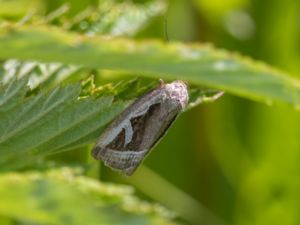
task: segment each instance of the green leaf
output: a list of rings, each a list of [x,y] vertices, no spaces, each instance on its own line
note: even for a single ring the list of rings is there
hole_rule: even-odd
[[[25,94],[27,89],[26,86],[26,84],[27,80],[23,79],[19,81],[15,80],[12,82],[5,88],[2,86],[0,90],[0,107],[1,111],[11,108],[20,103],[20,102],[22,98]],[[5,120],[4,120],[3,122],[10,122]],[[0,126],[4,124],[0,122]],[[0,118],[0,121],[3,120],[3,118]],[[1,136],[1,132],[0,134]]]
[[[24,17],[18,23],[27,24],[50,24],[56,26],[62,27],[63,29],[93,36],[101,34],[108,34],[114,36],[133,36],[155,18],[161,15],[166,11],[167,5],[164,0],[153,0],[140,4],[133,3],[129,1],[121,2],[113,0],[107,1],[99,1],[98,4],[91,4],[77,13],[72,12],[72,4],[66,3],[57,8],[46,15],[43,15],[42,10],[37,10],[35,9],[43,7],[43,2],[41,3],[35,0],[21,0],[6,1],[0,0],[0,17],[6,17],[6,21],[14,21],[22,16]]]
[[[19,79],[24,77],[28,77],[28,84],[32,90],[32,92],[40,90],[47,90],[62,84],[78,82],[84,78],[92,75],[92,71],[81,67],[80,66],[64,65],[60,63],[42,63],[35,61],[21,61],[13,59],[9,59],[2,63],[1,68],[0,81],[5,84],[6,84],[15,79]]]
[[[64,168],[59,170],[51,170],[47,172],[8,173],[0,175],[0,215],[22,221],[26,221],[41,224],[59,224],[80,225],[84,224],[91,225],[111,224],[118,225],[145,225],[170,225],[175,223],[171,221],[171,214],[161,207],[156,205],[147,204],[140,201],[132,195],[132,188],[125,186],[121,186],[109,184],[104,184],[92,179],[77,175],[75,171],[68,168]]]
[[[108,34],[112,36],[133,36],[150,21],[154,18],[164,13],[166,9],[166,5],[165,1],[159,0],[149,1],[143,4],[134,4],[131,2],[117,2],[112,0],[110,1],[100,1],[98,7],[90,7],[80,12],[76,15],[70,18],[67,18],[61,15],[67,14],[68,8],[64,5],[44,18],[46,23],[62,27],[67,30],[70,30],[74,32],[83,33],[92,36],[103,34]]]
[[[13,58],[24,60],[35,60],[47,62],[60,62],[66,64],[83,65],[90,68],[124,71],[154,78],[172,79],[178,79],[185,80],[196,85],[204,85],[218,89],[224,90],[234,94],[265,102],[280,101],[296,105],[300,104],[300,86],[298,80],[274,70],[264,65],[228,53],[224,51],[216,50],[206,46],[196,44],[192,45],[187,45],[176,43],[167,44],[157,41],[136,41],[125,39],[114,39],[85,37],[76,34],[68,33],[60,29],[44,26],[26,27],[9,25],[3,28],[0,33],[0,58],[4,59]]]
[[[81,90],[79,85],[71,85],[61,88],[57,88],[48,93],[39,93],[38,95],[26,97],[24,96],[27,89],[26,82],[26,78],[13,82],[3,87],[0,93],[0,164],[9,161],[24,161],[24,155],[33,154],[38,156],[48,154],[55,151],[62,150],[64,146],[69,146],[76,147],[80,145],[79,140],[84,139],[86,144],[94,140],[96,135],[99,135],[99,131],[118,114],[123,110],[127,103],[123,102],[117,102],[113,103],[113,98],[108,96],[97,99],[93,99],[89,97],[78,99],[79,94]]]
[[[0,6],[1,4],[0,11],[0,17],[6,17],[10,19],[21,19],[19,18],[23,16],[31,9],[32,9],[33,4],[36,9],[40,7],[39,1],[35,0],[12,0],[8,1],[4,0],[0,0]]]

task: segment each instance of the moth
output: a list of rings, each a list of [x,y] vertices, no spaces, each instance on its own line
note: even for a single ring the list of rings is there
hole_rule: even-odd
[[[134,172],[151,150],[165,134],[182,110],[187,106],[189,100],[187,86],[183,81],[176,81],[165,84],[161,79],[159,87],[151,91],[138,99],[129,106],[113,121],[99,138],[95,146],[92,151],[92,154],[95,159],[103,161],[105,165],[128,176],[132,175]]]

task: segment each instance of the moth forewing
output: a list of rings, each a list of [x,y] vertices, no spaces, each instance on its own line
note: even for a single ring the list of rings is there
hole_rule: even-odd
[[[104,161],[105,164],[115,170],[119,171],[128,176],[132,174],[157,142],[158,142],[172,124],[178,115],[186,106],[188,102],[188,93],[186,84],[181,81],[175,81],[168,84],[161,83],[159,87],[141,97],[123,111],[102,134],[98,140],[92,152],[94,158]]]

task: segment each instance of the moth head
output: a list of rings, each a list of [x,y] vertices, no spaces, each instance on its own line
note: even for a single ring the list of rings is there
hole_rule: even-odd
[[[165,84],[165,89],[166,93],[168,96],[169,97],[180,102],[182,108],[185,108],[188,103],[189,98],[188,93],[188,89],[186,83],[182,81],[178,80],[171,83]]]

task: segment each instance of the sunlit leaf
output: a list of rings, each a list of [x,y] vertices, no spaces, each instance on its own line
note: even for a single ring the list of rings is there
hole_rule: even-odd
[[[101,69],[107,69],[119,71],[125,71],[154,78],[173,79],[181,79],[196,85],[204,85],[249,98],[264,101],[269,103],[273,101],[280,101],[296,105],[300,103],[300,88],[299,81],[287,75],[281,73],[267,66],[239,57],[235,56],[224,51],[215,50],[209,47],[200,45],[186,45],[177,43],[167,44],[156,41],[135,41],[124,39],[90,38],[64,32],[63,30],[50,28],[45,26],[37,27],[21,27],[9,26],[1,30],[0,37],[0,57],[4,59],[11,58],[16,58],[24,60],[36,60],[48,62],[60,62],[64,64],[83,65],[90,68]]]

